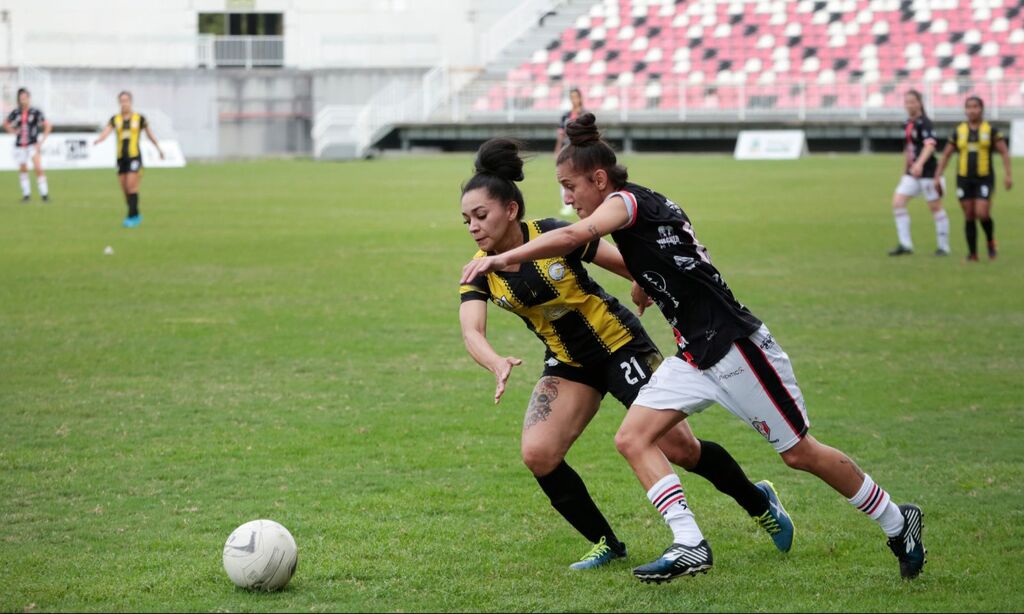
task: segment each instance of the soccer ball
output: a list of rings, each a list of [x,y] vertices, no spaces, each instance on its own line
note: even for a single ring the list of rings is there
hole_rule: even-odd
[[[283,588],[294,574],[297,563],[297,546],[292,536],[284,526],[271,520],[262,519],[248,522],[235,529],[228,538],[223,549],[223,563],[226,573],[235,585],[251,590],[272,591]]]

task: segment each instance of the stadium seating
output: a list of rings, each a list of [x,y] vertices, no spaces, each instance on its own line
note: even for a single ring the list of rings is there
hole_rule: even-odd
[[[802,108],[829,109],[901,107],[901,92],[912,86],[924,88],[932,106],[958,108],[967,92],[978,93],[995,105],[1024,105],[1024,0],[602,0],[546,48],[536,50],[531,59],[508,72],[508,83],[493,86],[474,103],[478,111],[499,111],[511,105],[523,110],[555,110],[565,105],[567,87],[581,87],[588,108],[598,110],[746,109],[781,110]]]

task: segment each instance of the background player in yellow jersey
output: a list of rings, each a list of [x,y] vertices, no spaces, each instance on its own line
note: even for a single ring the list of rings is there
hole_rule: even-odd
[[[127,203],[128,213],[122,225],[127,228],[137,227],[143,221],[139,211],[139,186],[141,177],[142,163],[140,140],[143,131],[156,148],[161,158],[164,159],[164,154],[143,115],[133,111],[131,93],[123,90],[119,95],[120,113],[111,117],[106,126],[94,143],[98,144],[107,138],[112,131],[116,131],[117,145],[117,165],[119,181]]]
[[[495,403],[500,400],[512,369],[523,361],[496,353],[486,337],[487,300],[519,316],[546,346],[544,368],[526,412],[521,441],[522,458],[557,511],[595,546],[571,568],[576,569],[596,568],[625,555],[625,549],[594,502],[581,478],[565,461],[565,455],[599,409],[603,396],[608,392],[628,408],[663,358],[635,315],[592,280],[582,263],[589,262],[632,280],[616,247],[597,239],[566,256],[528,262],[474,278],[461,286],[460,320],[466,348],[473,358],[496,377]],[[462,214],[481,256],[507,251],[569,223],[554,219],[524,221],[525,201],[515,182],[523,179],[522,164],[515,141],[494,138],[479,148],[475,174],[463,187]],[[769,482],[751,483],[735,460],[724,448],[714,442],[696,439],[683,421],[660,440],[660,446],[671,461],[711,481],[721,491],[733,497],[772,538],[778,550],[789,551],[793,536],[792,524]],[[665,506],[675,503],[683,496],[673,491],[664,493]],[[640,292],[636,298],[641,306],[649,301]]]
[[[1009,191],[1012,187],[1011,165],[1006,143],[1001,133],[984,119],[984,102],[979,96],[970,96],[965,102],[966,121],[959,124],[949,138],[934,177],[937,186],[953,153],[957,152],[959,156],[957,168],[957,195],[965,216],[965,233],[969,252],[967,261],[977,261],[977,233],[976,220],[980,221],[986,235],[989,259],[995,259],[997,255],[993,221],[991,215],[992,199],[995,189],[995,172],[992,156],[993,148],[1001,154],[1004,168],[1004,186]]]

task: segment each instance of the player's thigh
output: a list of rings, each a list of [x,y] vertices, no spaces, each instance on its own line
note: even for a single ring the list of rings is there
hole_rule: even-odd
[[[35,153],[32,157],[32,161],[34,169],[37,174],[41,174],[43,170],[42,166],[41,153]]]
[[[804,437],[810,425],[802,394],[797,383],[789,358],[763,325],[759,330],[748,338],[737,340],[729,354],[710,370],[718,383],[720,391],[717,401],[763,436],[780,453],[788,450]]]
[[[624,439],[657,442],[676,424],[688,416],[701,411],[712,405],[717,391],[713,383],[697,369],[680,358],[673,355],[662,362],[639,392],[621,425],[617,437],[617,443]]]
[[[140,172],[130,172],[125,174],[125,187],[128,193],[133,193],[137,192],[139,187],[140,181]]]
[[[536,384],[525,414],[521,442],[524,461],[543,464],[546,459],[561,459],[593,418],[600,405],[601,395],[596,389],[586,384],[551,375],[543,375]]]
[[[927,178],[922,178],[918,179],[920,192],[924,197],[929,207],[933,211],[938,211],[942,206],[942,197],[945,191],[945,179],[943,176],[940,180],[939,187],[937,188],[933,179]]]
[[[128,194],[127,173],[120,173],[117,175],[119,184],[124,192]]]

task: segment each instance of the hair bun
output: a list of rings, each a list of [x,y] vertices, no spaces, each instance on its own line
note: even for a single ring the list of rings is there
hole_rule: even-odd
[[[479,149],[474,163],[475,173],[495,176],[510,181],[516,182],[524,180],[523,166],[524,162],[520,154],[520,142],[505,138],[495,138],[487,141]]]
[[[569,123],[566,127],[565,132],[569,139],[571,145],[576,146],[584,146],[588,144],[600,141],[601,137],[596,124],[596,119],[593,113],[588,113],[583,114],[575,120]]]

